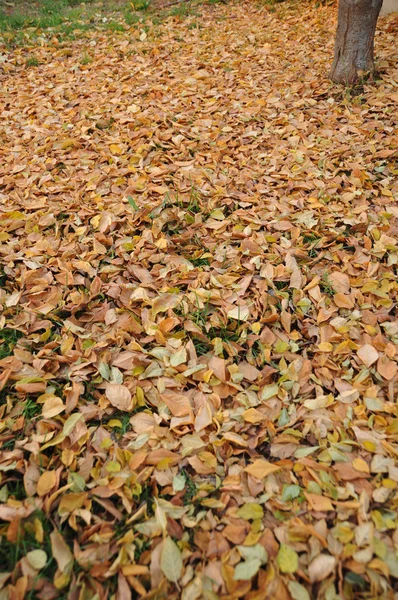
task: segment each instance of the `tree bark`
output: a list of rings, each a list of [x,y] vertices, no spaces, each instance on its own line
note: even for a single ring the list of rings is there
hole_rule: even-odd
[[[334,59],[330,74],[330,78],[337,83],[352,84],[356,82],[362,74],[374,72],[374,37],[378,18],[383,0],[339,0],[338,21],[335,44]]]

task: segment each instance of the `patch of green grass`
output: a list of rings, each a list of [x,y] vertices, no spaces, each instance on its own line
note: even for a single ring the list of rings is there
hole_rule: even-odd
[[[142,21],[142,16],[129,10],[125,10],[124,13],[124,19],[126,23],[126,24],[130,26]]]
[[[193,185],[191,188],[187,210],[190,213],[195,214],[199,213],[203,210],[202,209],[200,201],[200,196],[198,191]]]
[[[145,551],[150,550],[151,546],[151,541],[147,539],[143,539],[137,538],[134,541],[135,547],[134,554],[134,558],[137,563],[139,562],[141,556]]]
[[[190,261],[195,267],[208,266],[210,265],[209,259],[207,258],[200,257],[198,258],[193,258],[189,259]]]
[[[183,500],[184,505],[190,504],[196,495],[198,490],[196,485],[192,478],[187,471],[183,468],[180,473],[184,476],[185,480],[185,490],[186,490],[184,495]]]
[[[7,491],[7,498],[11,498],[15,500],[21,501],[26,499],[26,493],[22,479],[14,479],[9,481],[5,484]]]
[[[22,414],[24,414],[23,415],[27,421],[30,421],[41,413],[41,407],[35,400],[35,399],[28,397],[25,402]]]
[[[174,220],[167,223],[166,223],[162,230],[165,234],[171,236],[178,235],[181,231],[181,226],[178,221]]]
[[[2,270],[0,272],[0,287],[1,289],[5,287],[6,283],[8,278],[6,273]]]
[[[0,31],[16,30],[21,29],[27,26],[27,21],[26,17],[22,14],[15,14],[7,15],[4,11],[0,11]]]
[[[147,11],[150,7],[151,3],[150,0],[134,0],[131,3],[132,8],[136,11]]]
[[[201,308],[198,306],[196,310],[194,310],[190,313],[190,317],[191,319],[195,324],[196,325],[202,329],[205,327],[208,321],[208,317],[210,309],[210,307],[208,303],[207,302],[203,308]]]
[[[199,16],[198,12],[193,8],[191,2],[182,2],[175,6],[174,6],[169,10],[168,15],[169,16],[184,18],[188,16]]]
[[[123,15],[124,5],[119,6],[111,0],[105,0],[100,5],[94,0],[38,0],[34,2],[25,2],[17,0],[10,5],[10,9],[6,7],[0,10],[0,30],[4,35],[4,41],[9,45],[26,45],[35,41],[40,30],[51,29],[53,34],[57,37],[74,39],[78,34],[95,27],[117,31],[125,30],[123,25],[118,18]],[[108,15],[114,15],[116,19],[110,19]]]
[[[208,335],[209,339],[220,338],[224,342],[228,343],[233,342],[238,342],[240,335],[236,329],[232,329],[229,327],[234,326],[239,327],[239,321],[235,324],[235,320],[232,324],[232,321],[229,325],[222,325],[219,327],[213,327],[209,330]]]
[[[139,492],[135,494],[133,492],[133,496],[136,501],[138,506],[140,506],[144,503],[146,504],[146,508],[148,516],[154,516],[154,501],[153,503],[154,493],[152,487],[146,483],[142,484],[144,485],[137,484],[140,488]]]
[[[65,37],[71,40],[76,39],[77,35],[82,33],[85,31],[89,31],[93,29],[93,24],[81,22],[77,23],[63,22],[56,31],[57,36]]]
[[[85,65],[92,63],[92,57],[86,52],[84,52],[81,57],[80,62],[80,64]]]
[[[322,292],[329,296],[333,296],[335,293],[335,291],[331,282],[327,274],[324,274],[320,282],[320,288]]]
[[[212,347],[211,344],[201,339],[195,337],[195,338],[192,339],[196,352],[198,356],[204,355],[210,351]]]
[[[313,247],[308,250],[308,254],[309,258],[313,259],[317,257],[319,253],[319,249],[318,251],[316,247],[315,247]]]
[[[130,413],[121,413],[119,414],[113,414],[111,418],[112,420],[115,419],[119,420],[121,424],[121,427],[118,426],[114,427],[114,431],[121,436],[122,436],[131,428],[130,426],[130,422],[129,422],[131,417]]]
[[[121,32],[125,30],[125,29],[122,23],[119,23],[121,22],[111,20],[107,22],[107,28],[111,31],[117,32]]]
[[[303,243],[306,244],[312,243],[318,240],[318,237],[313,233],[308,233],[303,235]]]
[[[5,535],[0,537],[0,563],[3,570],[12,572],[15,568],[17,562],[32,550],[41,549],[47,553],[48,560],[45,566],[40,572],[40,576],[52,580],[57,567],[52,555],[50,536],[52,529],[49,522],[44,513],[40,511],[36,511],[25,521],[20,523],[16,542],[9,542]],[[43,540],[37,538],[36,533],[39,521],[43,532]]]
[[[8,356],[12,355],[15,346],[17,342],[24,335],[20,331],[10,328],[5,328],[0,331],[0,342],[1,340],[0,349],[0,360]]]
[[[27,68],[28,67],[35,67],[39,66],[39,60],[37,57],[33,56],[27,59],[25,64]]]
[[[0,439],[1,447],[0,445],[1,450],[13,450],[17,441],[21,440],[23,436],[23,432],[19,431],[18,433],[13,434],[12,438],[9,439],[3,442],[2,443]]]

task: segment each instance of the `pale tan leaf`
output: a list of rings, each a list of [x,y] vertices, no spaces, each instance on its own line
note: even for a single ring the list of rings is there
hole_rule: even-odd
[[[170,537],[166,537],[163,544],[160,560],[160,566],[162,571],[168,580],[175,583],[178,581],[182,574],[182,570],[183,566],[181,552],[178,546]]]
[[[106,396],[111,404],[113,406],[119,410],[127,412],[131,411],[133,407],[133,403],[132,396],[130,390],[126,386],[119,384],[111,383],[107,383],[105,392]]]

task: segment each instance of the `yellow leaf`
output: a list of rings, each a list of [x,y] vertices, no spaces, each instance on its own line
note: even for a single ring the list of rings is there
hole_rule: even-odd
[[[241,518],[247,520],[251,520],[262,519],[264,512],[262,506],[257,503],[247,503],[238,509],[236,514]]]
[[[114,461],[110,461],[110,462],[106,464],[105,468],[107,472],[112,473],[117,473],[121,471],[121,466],[118,462]]]
[[[318,350],[322,352],[330,352],[333,350],[333,346],[331,343],[327,342],[323,342],[317,345],[318,349]]]
[[[277,471],[281,470],[282,468],[263,459],[256,459],[253,464],[245,468],[244,471],[248,473],[254,477],[260,480]]]
[[[71,138],[67,138],[62,142],[62,146],[61,146],[63,150],[68,150],[78,145],[76,141],[77,140],[75,140]]]
[[[254,408],[249,408],[251,409],[246,410],[242,415],[245,421],[251,423],[258,423],[266,419],[266,417],[261,412]]]
[[[260,332],[262,328],[262,324],[260,322],[256,322],[251,324],[251,328],[254,334],[258,335]]]
[[[111,154],[116,155],[120,155],[123,153],[123,149],[117,144],[111,144],[109,147]]]
[[[299,563],[298,559],[298,555],[296,551],[292,548],[282,543],[277,555],[277,563],[282,573],[293,573],[297,571]]]
[[[30,565],[35,569],[39,571],[44,568],[47,562],[47,556],[46,552],[40,549],[36,549],[27,553],[26,557]]]
[[[349,308],[347,309],[353,308],[355,303],[354,302],[350,295],[346,295],[342,293],[338,293],[333,296],[333,300],[336,305],[340,308]]]
[[[368,464],[364,459],[360,458],[357,458],[353,460],[352,465],[356,470],[362,472],[366,473],[370,473],[370,469]]]
[[[43,496],[49,493],[56,484],[56,471],[45,471],[40,477],[37,484],[37,492],[39,496]]]
[[[122,428],[123,426],[121,421],[117,419],[110,419],[112,420],[108,421],[108,426],[112,428]]]
[[[171,308],[175,308],[181,301],[181,297],[175,294],[164,294],[157,297],[154,301],[152,305],[152,312],[154,316],[161,312],[165,312]]]

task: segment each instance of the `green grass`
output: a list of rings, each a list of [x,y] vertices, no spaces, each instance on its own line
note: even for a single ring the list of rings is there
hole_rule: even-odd
[[[187,260],[189,260],[195,268],[196,267],[209,266],[210,263],[208,258],[201,258],[203,257],[194,258],[187,256],[186,255]]]
[[[87,65],[91,63],[92,61],[92,57],[86,52],[85,51],[82,55],[80,60],[80,64],[85,65]]]
[[[333,296],[335,293],[335,291],[331,282],[327,274],[324,274],[321,281],[320,282],[320,288],[322,292],[329,296]]]
[[[116,434],[120,436],[122,436],[126,433],[131,429],[130,422],[131,415],[132,414],[128,413],[116,412],[118,413],[114,413],[110,418],[109,421],[114,420],[119,420],[121,424],[121,427],[116,426],[113,428]]]
[[[49,30],[58,37],[74,38],[78,32],[90,31],[94,26],[104,29],[109,29],[113,31],[121,31],[125,29],[123,22],[123,11],[127,10],[128,2],[119,4],[112,0],[106,0],[100,4],[95,0],[37,0],[33,2],[27,2],[23,0],[14,0],[14,3],[0,8],[0,32],[4,37],[4,41],[15,44],[25,44],[29,41],[34,42],[38,30]],[[102,19],[106,16],[114,16],[115,18]],[[32,62],[26,66],[38,66]]]
[[[48,562],[42,570],[40,576],[52,579],[56,569],[56,564],[52,557],[50,538],[51,528],[49,522],[44,514],[40,511],[36,511],[25,521],[20,523],[17,539],[15,542],[8,541],[5,535],[0,537],[0,563],[2,568],[5,572],[14,570],[18,561],[29,552],[33,550],[40,549],[45,551],[48,558]],[[35,520],[40,521],[43,531],[43,541],[37,540],[35,534]],[[15,494],[9,492],[10,497],[12,496],[16,499],[22,499]]]
[[[17,342],[24,335],[20,331],[10,328],[5,328],[0,331],[0,359],[6,358],[8,356],[12,355],[15,346]]]
[[[191,477],[187,471],[183,468],[180,473],[185,477],[185,491],[186,489],[183,499],[184,505],[191,504],[198,491],[196,485]]]
[[[199,356],[203,355],[209,352],[212,348],[211,344],[198,338],[194,337],[192,340],[193,343],[197,354]]]
[[[30,398],[28,397],[25,402],[23,409],[23,414],[25,418],[28,422],[32,420],[32,419],[40,414],[41,414],[41,406],[34,400],[36,399]]]
[[[147,11],[150,7],[151,3],[150,0],[133,0],[131,3],[132,8],[136,11]]]
[[[168,14],[170,16],[184,18],[188,16],[198,16],[198,14],[193,8],[191,2],[182,2],[177,5],[171,8]]]
[[[26,67],[35,67],[39,66],[39,60],[37,57],[33,56],[27,59],[25,65],[26,63]]]
[[[18,562],[30,552],[39,549],[44,551],[47,556],[47,561],[36,577],[33,577],[30,582],[29,590],[25,596],[26,600],[33,600],[38,597],[36,587],[39,580],[45,580],[52,582],[57,569],[57,564],[52,554],[52,547],[50,537],[51,532],[54,530],[54,526],[42,511],[37,510],[26,519],[20,522],[18,532],[15,541],[8,541],[3,527],[0,536],[0,564],[3,572],[13,572]],[[60,532],[63,537],[70,548],[73,547],[74,532],[66,526]],[[73,569],[75,576],[82,572],[82,570],[78,562],[74,560]],[[64,590],[60,590],[57,596],[58,600],[65,600],[69,596]],[[42,540],[38,533],[41,529],[42,535]]]
[[[127,27],[140,23],[144,23],[148,17],[154,25],[171,16],[182,17],[198,14],[194,9],[193,2],[185,2],[166,10],[152,8],[150,0],[36,0],[28,2],[24,0],[15,0],[4,5],[0,2],[0,40],[10,46],[35,44],[40,32],[40,37],[48,31],[49,35],[57,37],[59,41],[73,39],[95,28],[117,32],[125,31]],[[26,67],[38,66],[34,60],[28,59]],[[82,57],[81,64],[89,64],[89,59]],[[194,0],[196,5],[199,0]]]

